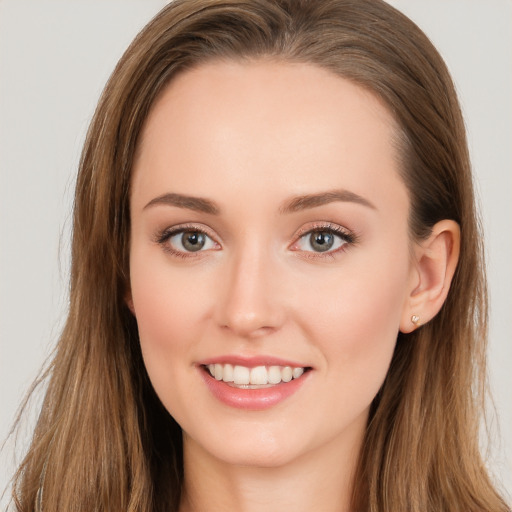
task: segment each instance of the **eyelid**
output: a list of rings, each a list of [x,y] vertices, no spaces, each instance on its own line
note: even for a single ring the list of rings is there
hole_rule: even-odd
[[[217,236],[213,233],[211,229],[202,224],[190,223],[182,223],[184,224],[173,225],[157,231],[153,238],[154,242],[162,246],[166,252],[182,257],[197,257],[208,251],[187,252],[174,249],[166,242],[174,236],[187,231],[202,233],[211,239],[218,247],[214,249],[208,249],[211,250],[218,250],[221,246]]]
[[[156,231],[155,236],[156,242],[161,237],[167,237],[174,234],[185,231],[195,231],[203,233],[207,235],[211,238],[217,241],[216,238],[218,238],[214,232],[207,226],[200,223],[184,223],[165,227],[164,229],[160,229]]]
[[[293,241],[289,246],[291,250],[304,253],[306,257],[313,258],[334,257],[335,254],[341,251],[345,251],[349,247],[358,242],[358,236],[350,230],[338,224],[327,221],[315,222],[304,226],[299,229],[293,237]],[[309,251],[305,251],[298,247],[297,246],[301,239],[305,236],[316,231],[326,231],[330,232],[344,240],[344,244],[336,249],[323,252]]]
[[[294,239],[300,238],[306,234],[310,233],[314,231],[318,231],[322,230],[331,231],[342,236],[349,238],[356,238],[355,234],[350,230],[336,223],[328,221],[318,221],[306,225],[301,227],[294,235]]]
[[[338,252],[346,250],[349,246],[354,245],[358,240],[358,236],[352,231],[336,223],[328,221],[321,221],[307,224],[301,227],[294,235],[292,241],[289,245],[289,249],[295,251],[304,253],[306,257],[311,258],[333,257]],[[197,257],[212,250],[218,250],[222,248],[217,235],[207,226],[203,224],[191,223],[184,223],[167,227],[156,232],[154,236],[154,242],[162,246],[165,251],[180,257]],[[213,249],[209,249],[202,251],[192,252],[177,250],[171,247],[167,242],[171,237],[186,231],[195,231],[205,234],[218,246]],[[336,249],[323,252],[309,251],[305,251],[296,246],[303,237],[313,232],[322,230],[330,232],[344,240],[344,244]]]

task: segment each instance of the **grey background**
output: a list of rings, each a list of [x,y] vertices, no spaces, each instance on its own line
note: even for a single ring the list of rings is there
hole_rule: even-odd
[[[103,86],[119,57],[140,28],[167,2],[158,0],[0,0],[0,443],[6,438],[18,406],[58,337],[66,313],[70,223],[75,173],[86,129]],[[491,303],[490,380],[495,402],[489,413],[492,442],[487,460],[497,482],[512,496],[512,343],[509,327],[512,311],[512,151],[512,0],[393,0],[392,3],[416,21],[439,49],[452,71],[464,110],[486,234]],[[16,448],[10,437],[0,454],[0,495],[25,445],[35,416],[34,411],[21,431]],[[0,502],[2,510],[7,502],[5,497]]]

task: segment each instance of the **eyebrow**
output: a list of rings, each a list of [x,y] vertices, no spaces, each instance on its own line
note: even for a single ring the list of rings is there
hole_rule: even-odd
[[[337,201],[346,202],[350,202],[362,205],[375,210],[377,209],[370,201],[355,193],[350,191],[342,189],[295,197],[285,202],[279,211],[283,214],[291,213],[317,207]],[[174,206],[213,215],[218,215],[221,209],[212,201],[208,199],[175,193],[167,193],[153,199],[145,205],[144,209],[157,205],[163,205]]]
[[[339,190],[335,190],[295,197],[286,202],[280,209],[280,213],[291,213],[324,205],[336,201],[356,203],[375,210],[377,209],[373,203],[361,196],[348,190],[341,189]]]
[[[213,201],[203,198],[197,197],[174,193],[167,193],[153,199],[145,205],[144,209],[157,205],[165,205],[174,206],[213,215],[218,215],[221,211]]]

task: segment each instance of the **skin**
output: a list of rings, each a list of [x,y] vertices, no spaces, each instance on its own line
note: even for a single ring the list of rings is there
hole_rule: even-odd
[[[387,374],[398,331],[417,328],[409,319],[414,312],[427,321],[443,303],[456,257],[456,226],[439,224],[427,244],[413,244],[408,235],[409,194],[399,176],[393,138],[396,128],[391,114],[377,98],[360,87],[315,66],[261,60],[248,63],[214,62],[179,75],[157,100],[144,127],[134,166],[131,201],[130,291],[127,300],[138,322],[143,358],[156,393],[184,430],[185,486],[181,510],[319,510],[349,510],[351,482],[371,403]],[[298,392],[267,410],[247,411],[227,406],[209,393],[197,362],[226,354],[278,356],[312,369]],[[209,238],[204,250],[186,253],[179,237],[162,239],[167,229],[181,226],[206,232]],[[309,243],[310,230],[325,230],[327,226],[342,229],[352,240],[347,242],[336,236],[338,249],[327,253],[316,252]],[[291,209],[293,198],[331,191],[350,192],[323,204]],[[157,200],[167,193],[206,199],[211,211],[197,211],[197,204]]]

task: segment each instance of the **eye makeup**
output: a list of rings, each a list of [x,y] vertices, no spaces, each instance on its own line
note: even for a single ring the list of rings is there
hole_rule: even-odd
[[[172,256],[183,258],[196,258],[202,256],[202,253],[212,250],[220,250],[221,246],[216,240],[211,230],[202,225],[194,224],[181,224],[175,226],[169,227],[157,232],[154,237],[154,242],[160,245],[164,251]],[[182,248],[178,248],[180,244]]]
[[[358,237],[351,231],[337,224],[330,222],[317,222],[308,224],[297,231],[288,247],[291,251],[296,252],[309,259],[334,258],[337,253],[344,252],[358,241]],[[187,223],[165,228],[154,235],[154,242],[161,246],[165,253],[184,259],[202,257],[205,252],[222,250],[221,246],[212,230],[201,224]]]
[[[355,233],[337,224],[330,222],[318,222],[304,226],[298,231],[294,238],[295,240],[289,250],[301,252],[302,256],[309,259],[316,258],[323,258],[327,257],[334,258],[336,254],[346,251],[349,247],[357,243],[358,239]]]

